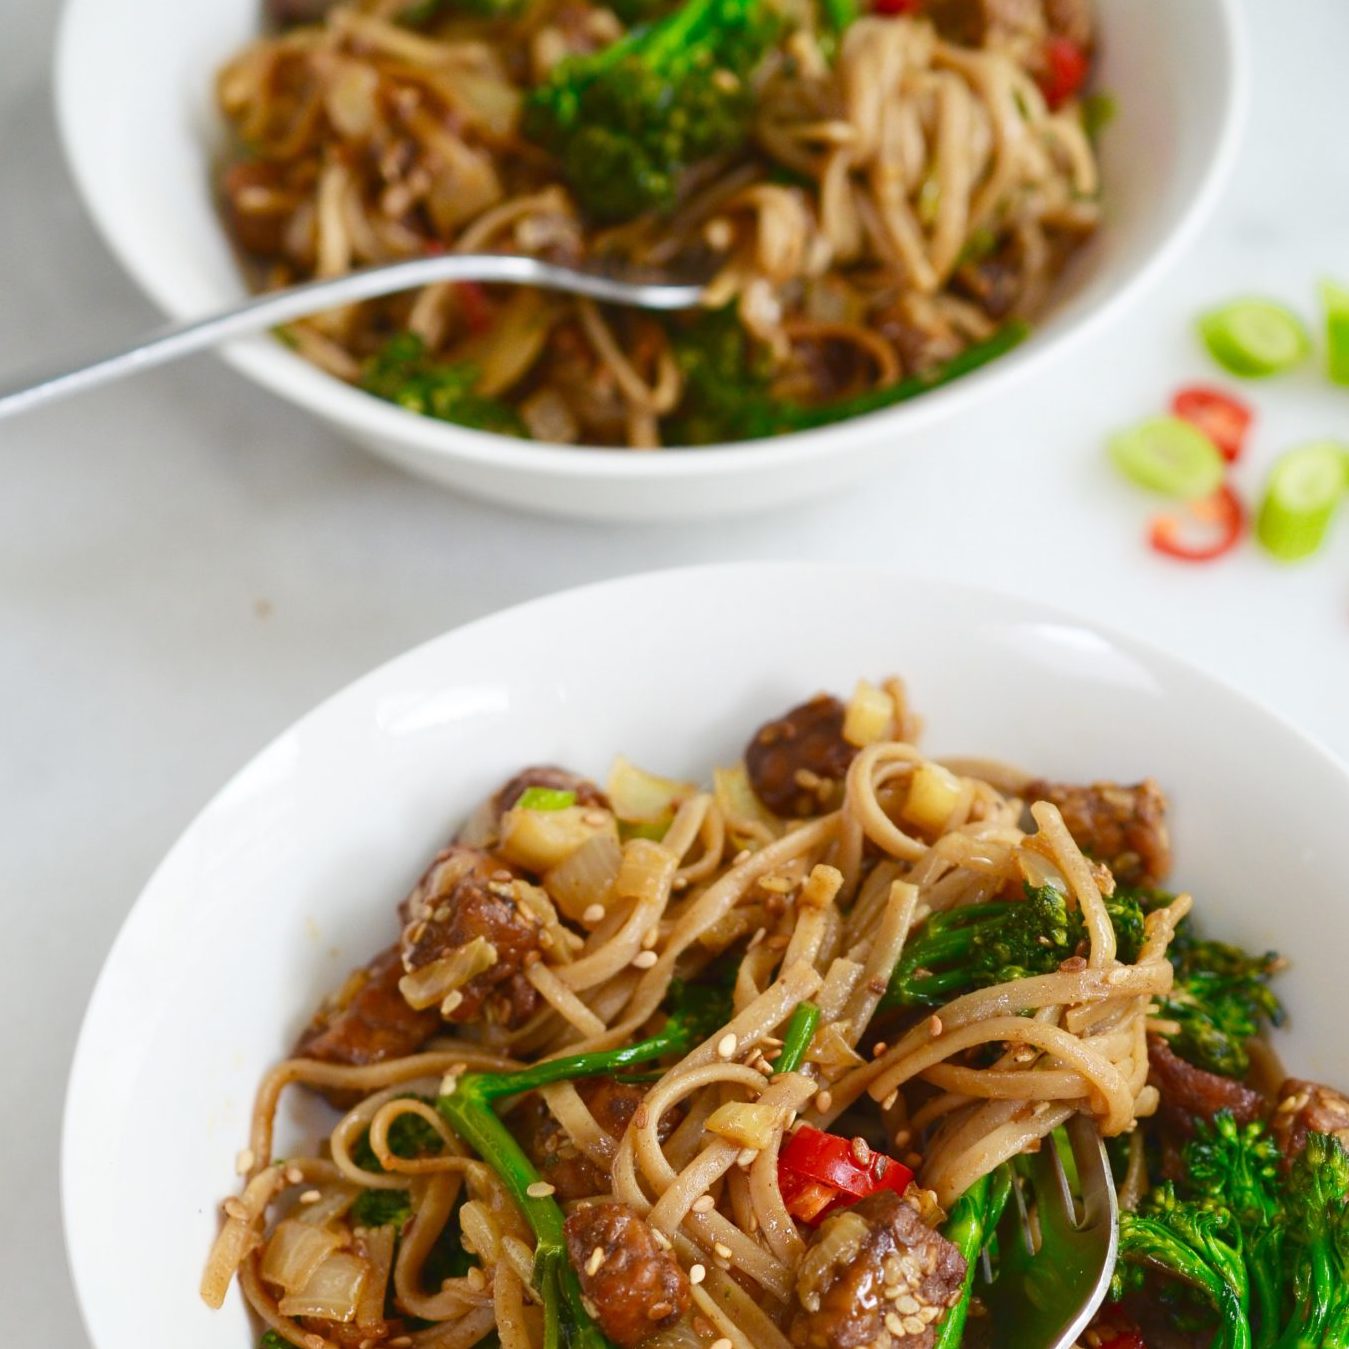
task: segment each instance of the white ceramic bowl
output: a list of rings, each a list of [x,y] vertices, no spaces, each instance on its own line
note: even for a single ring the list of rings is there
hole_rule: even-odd
[[[1034,605],[958,587],[839,567],[753,564],[653,574],[570,592],[479,621],[412,651],[339,693],[276,740],[233,779],[185,832],[148,884],[115,943],[86,1015],[69,1086],[63,1140],[63,1204],[70,1260],[85,1320],[98,1349],[252,1349],[241,1298],[212,1314],[195,1293],[262,1071],[283,1054],[321,995],[386,940],[396,902],[469,807],[524,762],[554,760],[600,776],[619,750],[652,769],[697,778],[735,757],[759,721],[822,687],[848,691],[859,673],[902,672],[927,723],[926,744],[937,752],[989,754],[1064,778],[1157,776],[1172,796],[1178,882],[1193,888],[1211,928],[1254,946],[1284,949],[1295,965],[1282,984],[1292,1015],[1281,1049],[1295,1071],[1327,1080],[1349,1081],[1341,952],[1349,942],[1349,911],[1343,903],[1343,824],[1349,817],[1349,777],[1344,768],[1271,714],[1172,658]],[[279,1146],[292,1150],[305,1134],[302,1104]]]
[[[858,479],[883,460],[916,447],[973,403],[1034,368],[1074,337],[1105,320],[1175,255],[1203,218],[1233,157],[1244,101],[1245,65],[1236,0],[1097,0],[1104,46],[1098,86],[1117,95],[1120,113],[1103,138],[1107,226],[1068,276],[1053,311],[1021,350],[956,384],[889,412],[771,442],[651,455],[544,445],[492,436],[416,416],[331,379],[268,336],[239,343],[225,352],[235,367],[413,472],[487,499],[556,514],[625,519],[710,515],[780,505]],[[67,0],[56,67],[59,116],[69,160],[87,203],[112,250],[153,299],[175,318],[196,315],[239,299],[245,288],[213,205],[208,168],[220,135],[212,104],[214,71],[256,31],[261,0]]]

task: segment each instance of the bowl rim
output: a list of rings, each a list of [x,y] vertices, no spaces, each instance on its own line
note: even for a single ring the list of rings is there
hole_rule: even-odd
[[[60,1134],[59,1185],[63,1241],[77,1306],[92,1345],[101,1348],[93,1313],[93,1250],[81,1229],[71,1177],[79,1165],[76,1155],[86,1149],[88,1131],[73,1106],[85,1094],[101,1016],[121,953],[173,898],[160,879],[192,845],[203,823],[290,737],[394,676],[401,667],[415,664],[441,643],[486,635],[498,624],[517,624],[541,609],[584,603],[599,596],[639,595],[645,587],[691,581],[733,594],[745,580],[771,581],[789,591],[799,590],[808,580],[828,577],[853,589],[881,584],[923,590],[956,605],[1001,606],[1011,622],[1060,625],[1099,638],[1150,668],[1198,685],[1246,719],[1260,722],[1279,736],[1304,763],[1315,763],[1349,790],[1349,765],[1290,719],[1234,685],[1223,676],[1139,638],[1059,606],[991,587],[852,563],[760,560],[655,569],[577,586],[518,603],[455,626],[401,652],[343,685],[289,723],[253,752],[200,807],[180,831],[143,884],[109,945],[87,1002],[66,1079]]]
[[[1085,339],[1111,321],[1158,279],[1188,246],[1209,217],[1234,164],[1247,122],[1251,76],[1249,33],[1238,0],[1211,0],[1220,42],[1207,59],[1219,58],[1224,76],[1214,149],[1177,219],[1160,244],[1103,299],[1042,341],[1031,340],[986,366],[910,402],[823,427],[755,441],[725,442],[682,453],[635,454],[619,448],[526,441],[436,421],[376,398],[338,380],[265,335],[225,344],[218,352],[234,368],[281,397],[356,435],[415,449],[438,460],[468,464],[509,476],[524,474],[579,480],[633,481],[694,479],[721,473],[733,476],[756,470],[763,456],[784,467],[813,460],[823,453],[871,445],[887,425],[901,422],[908,432],[931,428],[961,403],[971,407],[1061,354],[1071,339]],[[164,313],[180,321],[197,315],[104,214],[96,174],[82,138],[81,88],[76,77],[82,14],[102,0],[64,0],[56,36],[53,92],[60,142],[77,191],[103,242],[136,284]]]

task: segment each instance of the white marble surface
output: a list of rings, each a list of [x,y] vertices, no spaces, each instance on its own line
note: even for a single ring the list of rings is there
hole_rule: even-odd
[[[1038,595],[1120,626],[1216,670],[1349,758],[1349,525],[1312,565],[1282,571],[1251,552],[1212,568],[1184,568],[1152,559],[1139,540],[1148,508],[1102,466],[1101,434],[1154,408],[1185,378],[1208,373],[1186,326],[1200,304],[1245,289],[1268,290],[1310,307],[1319,275],[1349,276],[1349,149],[1343,137],[1343,52],[1349,48],[1349,9],[1337,0],[1278,6],[1248,0],[1255,58],[1255,99],[1245,153],[1216,218],[1175,271],[1129,317],[1021,390],[857,492],[775,517],[694,527],[594,528],[518,517],[458,500],[380,466],[207,359],[0,427],[5,473],[0,498],[0,887],[7,943],[0,992],[0,1197],[0,1303],[7,1327],[27,1344],[79,1349],[86,1344],[65,1271],[57,1206],[59,1117],[69,1056],[89,989],[117,926],[158,857],[219,782],[297,714],[374,663],[458,622],[546,591],[626,571],[716,559],[786,556],[861,560]],[[47,75],[56,7],[52,0],[8,0],[0,88],[0,369],[145,327],[156,317],[107,256],[82,214],[58,154]],[[1257,393],[1263,424],[1243,480],[1252,486],[1275,451],[1313,433],[1349,437],[1349,398],[1308,370]]]

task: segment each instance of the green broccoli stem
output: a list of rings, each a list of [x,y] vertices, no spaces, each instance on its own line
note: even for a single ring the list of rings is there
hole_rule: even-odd
[[[674,1054],[686,1053],[726,1019],[720,1008],[724,999],[716,996],[706,999],[708,1008],[690,1007],[672,1013],[660,1031],[638,1042],[611,1050],[597,1051],[545,1060],[528,1068],[509,1073],[473,1075],[478,1089],[489,1101],[524,1093],[555,1083],[612,1074],[619,1070]]]
[[[803,1062],[812,1042],[821,1014],[818,1006],[810,1002],[803,1002],[797,1006],[787,1024],[783,1037],[783,1047],[773,1066],[775,1073],[796,1072]]]
[[[579,1281],[568,1259],[562,1209],[550,1195],[530,1193],[543,1179],[491,1105],[494,1094],[491,1074],[464,1074],[458,1079],[454,1092],[438,1097],[437,1108],[458,1136],[499,1176],[536,1236],[534,1280],[545,1311],[544,1349],[613,1349],[584,1308]]]
[[[943,1228],[943,1235],[959,1249],[966,1262],[966,1270],[960,1298],[938,1325],[933,1349],[956,1349],[961,1343],[972,1300],[975,1273],[981,1254],[994,1232],[1011,1193],[1011,1175],[1004,1164],[977,1180],[957,1199]]]
[[[972,344],[959,354],[932,371],[909,376],[885,387],[871,390],[851,398],[818,405],[783,405],[780,410],[786,429],[796,431],[814,429],[837,422],[888,408],[961,378],[1004,355],[1022,342],[1031,332],[1030,326],[1022,321],[1013,319],[983,342]]]

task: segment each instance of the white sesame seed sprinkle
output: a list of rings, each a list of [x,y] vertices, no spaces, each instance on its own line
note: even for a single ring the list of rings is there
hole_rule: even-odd
[[[599,903],[592,903],[582,912],[581,919],[582,923],[588,926],[594,926],[601,922],[605,916],[606,911],[603,905]]]
[[[731,1260],[733,1252],[730,1247],[721,1242],[715,1242],[713,1246],[714,1255],[723,1260]]]
[[[235,1161],[236,1174],[245,1175],[254,1167],[255,1155],[251,1148],[245,1148],[238,1152]]]
[[[738,1043],[737,1036],[732,1032],[727,1032],[717,1043],[716,1050],[718,1057],[724,1060],[730,1060],[735,1054]]]
[[[650,950],[643,950],[633,957],[631,963],[634,967],[645,970],[654,967],[657,962],[658,958],[655,952]]]
[[[695,1286],[703,1282],[706,1276],[706,1269],[704,1265],[700,1263],[696,1263],[690,1267],[688,1272],[690,1281]]]
[[[539,1199],[549,1197],[555,1193],[555,1186],[545,1181],[539,1181],[531,1184],[527,1187],[526,1193],[529,1197]]]
[[[303,1192],[299,1197],[299,1202],[306,1205],[315,1203],[319,1201],[321,1197],[321,1192],[317,1189],[310,1189]]]
[[[696,1213],[705,1213],[711,1211],[715,1206],[715,1201],[711,1195],[704,1193],[694,1200],[691,1206],[692,1211]]]

